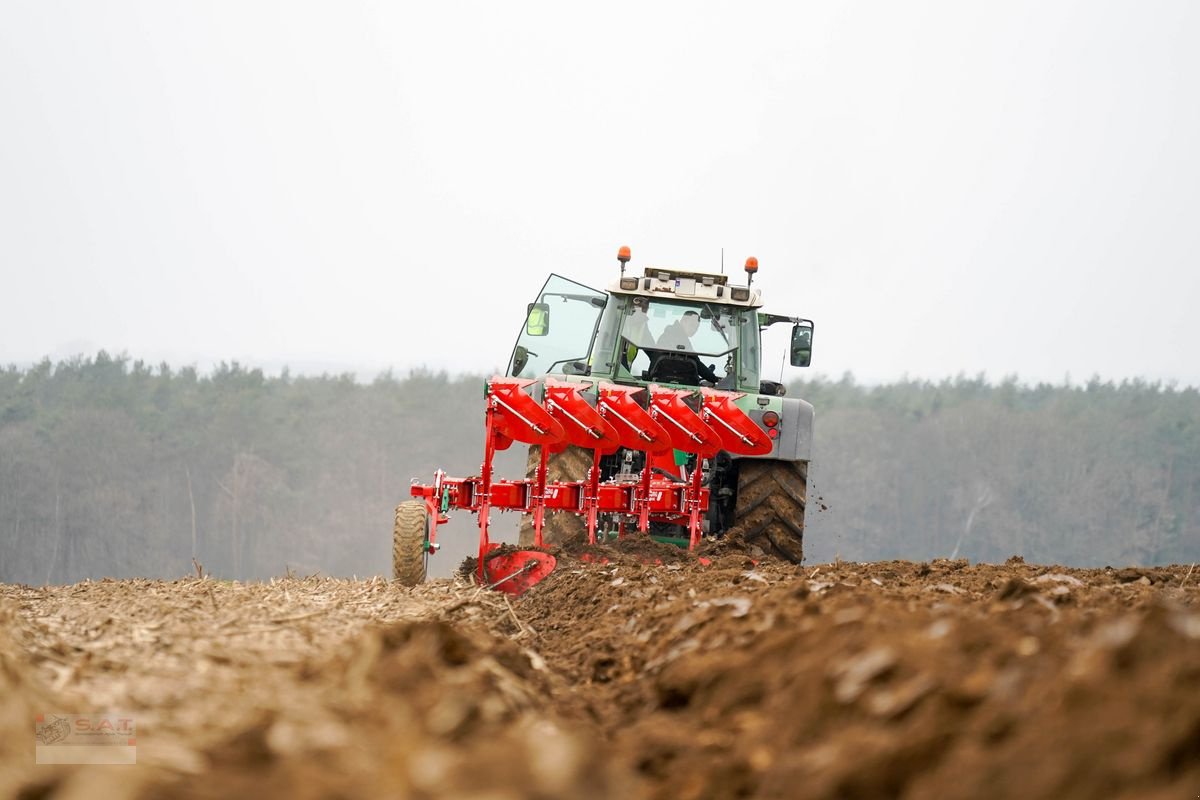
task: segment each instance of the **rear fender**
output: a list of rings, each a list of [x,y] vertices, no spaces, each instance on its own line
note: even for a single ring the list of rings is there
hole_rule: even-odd
[[[760,456],[732,456],[736,458],[759,458],[789,461],[811,461],[813,434],[814,409],[811,404],[799,398],[760,396],[748,395],[739,405],[749,401],[744,407],[747,414],[756,424],[765,428],[762,422],[763,416],[767,411],[775,411],[780,419],[778,426],[779,436],[773,440],[774,446],[771,452]],[[764,405],[759,404],[763,400],[768,402]]]

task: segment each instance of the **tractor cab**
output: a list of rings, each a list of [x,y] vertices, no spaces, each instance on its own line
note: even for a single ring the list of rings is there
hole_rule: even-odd
[[[806,366],[811,353],[811,321],[760,313],[760,292],[749,285],[757,268],[756,258],[747,260],[747,286],[729,286],[727,276],[648,266],[642,277],[623,275],[628,253],[622,250],[622,275],[605,293],[552,273],[534,302],[528,305],[524,326],[512,353],[507,376],[519,378],[537,378],[545,375],[588,376],[627,385],[662,384],[686,386],[704,386],[755,393],[760,392],[761,352],[761,329],[778,322],[793,322],[792,365]]]

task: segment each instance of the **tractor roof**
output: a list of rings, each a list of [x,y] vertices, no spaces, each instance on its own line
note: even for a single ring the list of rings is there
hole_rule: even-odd
[[[761,307],[762,303],[759,290],[748,286],[731,286],[727,284],[728,275],[716,274],[662,267],[646,267],[643,277],[623,276],[609,287],[610,293],[618,295],[677,299],[683,301],[712,302],[754,308]]]

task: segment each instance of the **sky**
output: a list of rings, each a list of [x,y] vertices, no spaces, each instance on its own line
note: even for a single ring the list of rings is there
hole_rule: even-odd
[[[210,365],[223,360],[299,372],[435,369],[458,373],[503,369],[530,300],[551,271],[602,288],[617,277],[616,249],[629,244],[636,272],[649,265],[716,271],[758,257],[766,310],[816,321],[812,374],[871,382],[973,375],[1053,382],[1136,378],[1200,386],[1200,269],[1200,5],[1190,0],[1057,2],[633,3],[175,2],[0,0],[0,364],[109,351],[154,363]]]

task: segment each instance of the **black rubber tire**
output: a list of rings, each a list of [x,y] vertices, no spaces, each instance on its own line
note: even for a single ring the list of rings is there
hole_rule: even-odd
[[[593,459],[591,450],[569,445],[565,450],[550,455],[547,466],[547,482],[585,480]],[[564,511],[547,511],[544,516],[543,533],[543,545],[548,547],[576,537],[586,535],[586,521],[582,516]],[[529,514],[523,514],[521,520],[518,543],[523,547],[534,546],[533,517]],[[532,445],[529,449],[526,477],[532,479],[540,461],[540,446]]]
[[[407,501],[396,507],[392,556],[393,578],[403,586],[416,586],[426,579],[427,563],[428,512],[425,503],[420,501]]]
[[[733,528],[747,545],[756,545],[768,554],[795,563],[801,563],[803,558],[803,536],[807,486],[807,461],[792,462],[772,460],[742,459],[738,465],[738,487]]]

